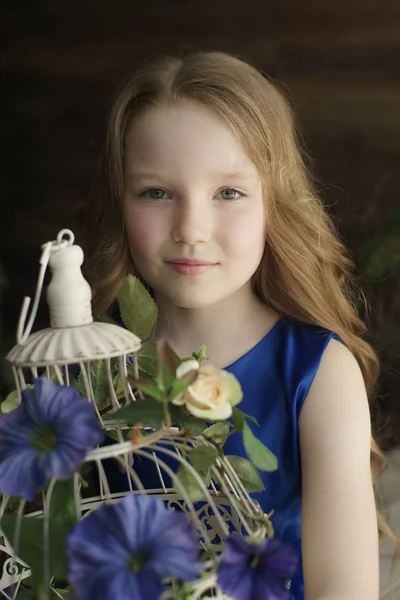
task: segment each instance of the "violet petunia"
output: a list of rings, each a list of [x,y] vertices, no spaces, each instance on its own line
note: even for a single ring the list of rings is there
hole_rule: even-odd
[[[19,496],[32,501],[38,492],[53,478],[66,480],[76,473],[83,461],[87,452],[103,441],[104,435],[97,420],[92,406],[71,387],[56,384],[51,379],[35,379],[33,388],[23,390],[20,405],[10,413],[0,415],[0,491],[5,495]]]
[[[163,590],[163,578],[174,577],[184,581],[190,581],[199,574],[202,564],[198,561],[199,547],[198,537],[195,529],[185,514],[167,508],[161,499],[145,495],[130,494],[117,503],[104,504],[77,524],[67,538],[68,578],[77,596],[82,600],[125,600],[130,597],[139,600],[157,600]]]
[[[234,600],[288,600],[290,596],[290,580],[297,568],[298,562],[298,556],[294,550],[277,539],[266,539],[260,542],[255,542],[238,535],[227,537],[217,571],[217,582],[222,591]]]

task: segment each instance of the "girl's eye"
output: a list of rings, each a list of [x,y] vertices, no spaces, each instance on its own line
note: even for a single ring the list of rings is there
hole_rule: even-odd
[[[218,195],[224,200],[234,200],[238,198],[242,195],[239,191],[233,188],[226,188],[222,190],[221,190]]]
[[[158,188],[154,188],[152,189],[146,190],[143,195],[144,195],[153,200],[158,200],[165,199],[167,195],[167,193],[163,190]]]

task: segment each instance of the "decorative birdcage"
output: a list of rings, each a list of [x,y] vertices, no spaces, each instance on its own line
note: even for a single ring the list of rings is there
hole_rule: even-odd
[[[201,576],[190,583],[190,598],[227,598],[217,586],[215,568],[224,538],[233,533],[262,538],[270,527],[269,518],[250,496],[234,466],[218,449],[215,436],[227,435],[228,426],[218,423],[197,434],[183,435],[182,428],[171,420],[151,427],[123,418],[122,410],[147,401],[139,398],[140,389],[131,383],[127,366],[131,361],[134,373],[139,381],[139,367],[135,358],[142,345],[140,338],[124,327],[108,322],[93,322],[91,310],[91,289],[81,273],[83,253],[80,247],[73,244],[75,236],[68,230],[61,230],[56,241],[44,244],[36,293],[31,314],[26,324],[30,299],[24,300],[17,332],[17,345],[7,354],[15,377],[17,405],[21,400],[21,394],[31,386],[32,379],[44,377],[59,385],[72,387],[93,406],[98,422],[110,443],[99,445],[85,455],[83,473],[87,468],[96,487],[85,492],[85,475],[77,471],[65,486],[71,486],[77,519],[85,518],[101,506],[116,503],[129,494],[150,496],[162,499],[167,507],[187,514],[198,533],[204,564]],[[17,599],[25,581],[29,581],[32,566],[19,556],[22,520],[39,518],[43,533],[43,551],[41,600],[57,597],[66,598],[65,591],[57,587],[60,583],[52,572],[52,548],[48,538],[51,518],[54,511],[53,498],[62,498],[56,479],[52,478],[41,495],[40,507],[35,506],[28,511],[25,500],[18,500],[14,506],[15,524],[11,535],[8,531],[0,548],[3,570],[0,581],[0,596],[10,599]],[[52,278],[47,290],[51,327],[31,334],[48,263],[52,271]],[[149,488],[142,480],[137,464],[144,461],[152,465],[156,475],[156,484]],[[106,462],[111,460],[124,482],[123,490],[115,491],[110,483]],[[201,455],[211,457],[207,474],[197,467],[195,457]],[[10,509],[10,498],[3,496],[1,508],[1,519]],[[176,597],[173,586],[167,586],[162,596],[165,600]]]

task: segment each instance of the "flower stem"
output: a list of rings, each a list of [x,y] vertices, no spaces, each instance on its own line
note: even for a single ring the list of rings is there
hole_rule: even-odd
[[[244,507],[241,507],[242,512],[244,516],[245,516],[253,521],[255,521],[263,523],[266,531],[266,535],[270,538],[274,538],[274,529],[270,519],[274,512],[272,509],[268,514],[258,515],[252,514],[247,511]]]
[[[166,394],[163,394],[162,402],[163,406],[164,418],[165,427],[170,428],[172,424],[171,419],[171,417],[168,408],[168,399]]]

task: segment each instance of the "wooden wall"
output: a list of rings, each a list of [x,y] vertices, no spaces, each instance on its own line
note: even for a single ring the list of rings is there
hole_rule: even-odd
[[[14,329],[23,295],[34,293],[40,244],[54,237],[61,227],[72,225],[73,212],[88,192],[100,148],[106,116],[114,88],[142,58],[153,52],[172,52],[186,48],[216,49],[240,54],[280,81],[292,99],[322,193],[356,259],[362,261],[364,244],[393,229],[395,214],[400,215],[398,180],[400,150],[400,0],[243,0],[156,0],[138,1],[72,0],[3,0],[0,10],[2,49],[2,149],[0,191],[0,239],[1,259],[9,285],[3,304],[3,347],[14,344]],[[385,359],[381,391],[392,422],[399,413],[400,325],[392,325],[400,319],[400,279],[398,271],[364,283],[364,289],[374,304],[371,337]],[[46,323],[46,315],[42,308],[38,325]]]

